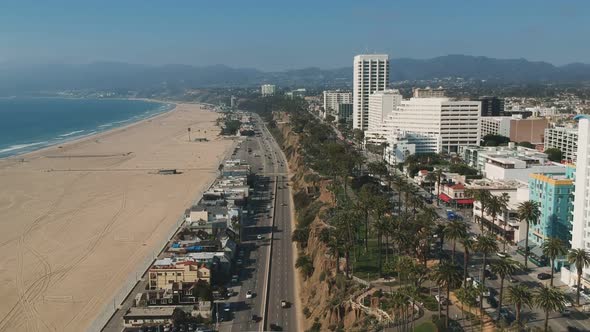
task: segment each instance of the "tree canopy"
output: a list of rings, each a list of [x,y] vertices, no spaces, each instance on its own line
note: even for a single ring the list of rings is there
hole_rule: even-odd
[[[548,156],[548,159],[555,162],[561,162],[562,158],[562,152],[560,149],[556,148],[549,148],[544,151]]]

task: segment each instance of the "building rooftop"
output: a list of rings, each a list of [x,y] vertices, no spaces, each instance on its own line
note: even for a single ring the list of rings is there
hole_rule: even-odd
[[[125,318],[142,317],[151,317],[155,318],[166,317],[171,317],[174,311],[175,307],[173,306],[159,307],[152,306],[148,307],[130,307],[127,312],[124,316]]]

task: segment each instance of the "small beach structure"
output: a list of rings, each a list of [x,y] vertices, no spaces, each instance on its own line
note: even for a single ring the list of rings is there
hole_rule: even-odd
[[[171,175],[180,174],[180,172],[176,169],[160,169],[159,171],[158,169],[158,174],[161,175]]]

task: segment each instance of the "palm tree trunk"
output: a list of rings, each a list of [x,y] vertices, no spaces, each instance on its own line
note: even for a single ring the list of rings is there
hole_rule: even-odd
[[[382,275],[382,236],[380,232],[378,234],[378,265],[379,277],[383,276]]]
[[[452,260],[453,265],[455,262],[456,245],[456,241],[454,238],[453,240],[452,257],[451,256]]]
[[[451,286],[447,285],[447,289],[445,302],[446,310],[445,324],[445,328],[448,329],[449,323],[449,303],[448,303],[450,295],[450,287]]]
[[[497,319],[500,320],[500,313],[502,308],[503,296],[503,291],[504,277],[501,277],[500,289],[499,294],[499,303],[497,315]]]
[[[521,306],[520,304],[516,304],[516,322],[519,327],[520,325],[520,320]]]
[[[528,267],[528,255],[529,251],[528,244],[529,223],[530,222],[526,221],[526,225],[525,240],[525,256],[524,254],[525,259],[525,263],[524,266],[526,270]]]
[[[551,271],[551,275],[550,286],[553,286],[554,276],[554,258],[551,258],[551,267],[550,265]]]
[[[503,245],[503,252],[506,252],[507,233],[506,228],[506,223],[504,223],[503,228],[503,236],[504,240]]]
[[[544,331],[547,332],[548,330],[548,323],[549,311],[547,310],[546,309],[545,314],[544,327]]]
[[[581,281],[582,271],[580,270],[578,270],[577,276],[578,274],[577,287],[576,304],[578,307],[580,304],[580,295]]]
[[[368,210],[365,210],[365,251],[367,254],[368,250],[368,245],[369,227],[368,214]]]
[[[486,278],[485,270],[487,258],[487,254],[485,252],[483,255],[483,267],[484,271],[482,277],[482,289],[485,288],[485,276]],[[483,292],[480,292],[480,303],[481,319],[483,323],[484,310],[483,312]]]
[[[350,259],[350,251],[348,248],[345,252],[345,271],[346,277],[347,279],[351,277],[349,275],[350,267],[350,263],[349,265]]]
[[[385,262],[388,263],[388,259],[389,240],[388,242],[389,237],[386,233],[385,235]]]
[[[468,259],[469,259],[467,250],[464,249],[464,260],[463,264],[464,264],[463,278],[463,282],[464,288],[466,285],[466,281],[468,273],[468,268],[467,270],[468,264]]]

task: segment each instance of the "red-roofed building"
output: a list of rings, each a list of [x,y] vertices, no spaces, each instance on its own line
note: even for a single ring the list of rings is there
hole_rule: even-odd
[[[473,198],[466,196],[465,192],[466,188],[462,183],[450,184],[441,185],[440,191],[438,194],[439,199],[448,204],[451,205],[469,206],[473,205]]]

